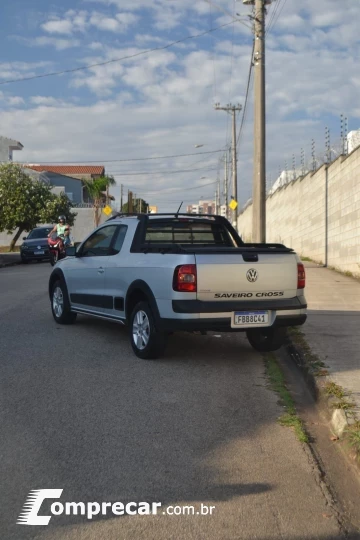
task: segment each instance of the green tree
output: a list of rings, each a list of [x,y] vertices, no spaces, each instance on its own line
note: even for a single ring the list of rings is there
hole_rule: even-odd
[[[140,209],[141,209],[141,213],[148,213],[149,209],[149,205],[145,200],[138,198],[137,199],[133,199],[133,208],[132,212],[135,213],[140,213]],[[121,212],[128,213],[129,211],[129,207],[128,202],[127,202],[123,204]]]
[[[78,214],[71,211],[73,206],[71,202],[68,198],[64,192],[57,196],[51,193],[51,198],[47,201],[40,214],[40,223],[53,223],[57,222],[60,215],[65,215],[66,221],[70,226],[74,225],[75,219]]]
[[[116,183],[115,179],[111,176],[104,176],[99,178],[91,179],[83,179],[83,183],[86,188],[88,194],[93,203],[94,215],[94,224],[95,228],[99,226],[101,213],[101,209],[103,201],[109,202],[109,187],[115,185]]]
[[[0,232],[6,231],[9,235],[17,230],[10,244],[10,252],[14,249],[16,242],[24,231],[28,232],[37,225],[42,222],[55,221],[57,218],[56,211],[61,207],[61,212],[68,216],[70,220],[72,219],[70,211],[71,205],[70,201],[66,202],[64,197],[56,197],[51,191],[51,185],[30,178],[21,166],[11,163],[0,165]]]

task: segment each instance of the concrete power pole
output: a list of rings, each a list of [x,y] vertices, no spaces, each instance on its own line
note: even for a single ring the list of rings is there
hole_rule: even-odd
[[[120,212],[122,212],[123,204],[123,184],[121,184],[120,199]]]
[[[224,158],[225,165],[224,174],[224,188],[225,208],[226,206],[225,214],[226,220],[228,217],[228,168],[227,157],[227,153],[226,151]]]
[[[237,175],[237,161],[236,138],[236,112],[242,110],[242,106],[239,104],[235,105],[229,104],[225,107],[221,107],[219,103],[215,103],[215,110],[223,110],[231,113],[232,117],[232,186],[233,198],[238,204]],[[237,221],[238,211],[239,205],[233,211],[233,220],[236,231],[237,229]]]
[[[255,6],[254,22],[255,26],[254,70],[255,109],[254,126],[254,165],[253,188],[253,242],[266,242],[266,105],[265,82],[265,23],[266,5],[271,4],[272,0],[243,0],[243,4]]]

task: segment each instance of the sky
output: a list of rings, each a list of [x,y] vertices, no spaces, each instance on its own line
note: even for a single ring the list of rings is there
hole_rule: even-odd
[[[0,135],[16,139],[24,145],[24,150],[14,153],[14,160],[30,163],[86,163],[105,164],[107,174],[115,176],[118,186],[112,190],[118,202],[122,183],[125,195],[129,189],[163,211],[175,210],[183,200],[185,205],[214,197],[217,177],[223,182],[223,153],[231,141],[231,122],[227,112],[215,110],[214,103],[245,103],[252,47],[251,8],[241,1],[227,0],[74,0],[3,0],[0,9]],[[266,45],[267,145],[267,180],[269,188],[284,168],[299,167],[302,147],[308,163],[311,158],[311,142],[314,138],[318,159],[325,153],[325,127],[330,128],[333,156],[339,147],[341,114],[348,118],[349,130],[360,129],[360,35],[358,31],[360,4],[358,0],[277,0],[268,8]],[[244,124],[238,146],[238,199],[241,207],[252,195],[253,133],[253,89],[251,85],[245,116],[239,112],[236,125]],[[52,76],[43,75],[71,70],[110,61],[106,64]]]

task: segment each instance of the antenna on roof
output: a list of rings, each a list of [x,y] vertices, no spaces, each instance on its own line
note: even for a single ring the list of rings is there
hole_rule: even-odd
[[[178,209],[178,210],[175,215],[177,216],[178,215],[183,204],[183,201],[182,201]]]

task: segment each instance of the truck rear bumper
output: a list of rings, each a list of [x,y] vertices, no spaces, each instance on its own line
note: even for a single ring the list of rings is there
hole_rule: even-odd
[[[229,312],[253,310],[269,310],[276,311],[295,310],[306,309],[307,305],[303,296],[302,301],[297,297],[292,298],[264,300],[260,302],[255,300],[239,301],[212,301],[206,302],[199,300],[172,300],[172,308],[174,313],[185,314],[224,313]]]
[[[167,319],[162,318],[158,321],[159,329],[163,331],[204,331],[227,332],[244,332],[250,328],[241,327],[237,328],[231,328],[231,316],[225,316],[227,317],[209,318],[185,319]],[[298,314],[291,314],[277,315],[274,322],[271,328],[278,327],[299,326],[304,324],[307,318],[306,313],[300,313]]]

